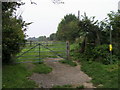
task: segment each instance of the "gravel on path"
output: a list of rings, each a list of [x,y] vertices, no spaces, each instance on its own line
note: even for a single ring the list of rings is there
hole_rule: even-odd
[[[90,82],[91,78],[88,75],[81,71],[80,66],[81,65],[78,65],[74,67],[73,67],[69,65],[63,64],[56,61],[57,62],[52,62],[49,60],[61,60],[58,58],[47,58],[45,61],[45,63],[49,66],[53,68],[52,72],[51,72],[47,74],[42,74],[34,73],[30,78],[30,79],[35,81],[39,86],[40,87],[42,86],[44,88],[51,88],[55,85],[61,85],[59,86],[66,85],[72,85],[76,87],[77,86],[83,85],[87,88],[94,88],[93,84],[91,83]]]

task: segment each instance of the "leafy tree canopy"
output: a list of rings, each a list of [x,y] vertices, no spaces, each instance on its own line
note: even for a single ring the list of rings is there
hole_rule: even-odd
[[[2,35],[3,33],[2,37],[3,35],[2,39],[3,37],[2,44],[2,55],[3,63],[7,63],[11,62],[13,57],[20,51],[20,47],[21,45],[17,43],[25,43],[25,38],[26,34],[25,36],[24,31],[26,31],[27,24],[28,25],[32,23],[27,23],[20,18],[17,18],[14,14],[16,10],[16,8],[20,6],[21,5],[22,5],[21,3],[13,2],[3,2],[2,5]]]
[[[56,34],[58,39],[60,40],[64,40],[67,41],[65,40],[73,41],[74,41],[74,40],[76,36],[77,38],[76,33],[78,33],[78,27],[77,23],[78,25],[78,20],[76,16],[72,14],[71,14],[64,16],[64,20],[63,18],[62,20],[59,24],[58,26],[58,30]]]

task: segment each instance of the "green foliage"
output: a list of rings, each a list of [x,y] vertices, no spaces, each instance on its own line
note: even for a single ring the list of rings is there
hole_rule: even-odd
[[[49,38],[49,40],[54,41],[52,40],[57,40],[56,33],[52,33]]]
[[[114,55],[110,56],[110,53],[108,47],[109,49],[108,45],[104,44],[102,45],[97,46],[93,49],[92,53],[93,51],[93,58],[98,60],[103,63],[104,64],[116,63],[118,60],[119,59],[115,56],[117,55]],[[99,60],[99,59],[100,59],[101,60]],[[111,59],[112,59],[112,60],[111,61]]]
[[[82,85],[78,86],[75,88],[79,89],[83,89],[85,87]]]
[[[71,88],[73,86],[71,85],[64,85],[62,86],[56,85],[51,88]]]
[[[23,4],[19,3],[13,2],[9,3],[11,2],[3,2],[2,5],[2,34],[3,38],[2,42],[3,40],[2,45],[3,46],[2,49],[3,58],[2,56],[3,63],[8,63],[12,60],[12,56],[13,57],[20,51],[20,47],[21,45],[17,43],[25,43],[25,38],[24,40],[25,36],[24,31],[26,31],[27,24],[28,25],[32,23],[25,23],[25,21],[21,20],[23,19],[19,17],[19,18],[12,14],[14,14],[17,6],[18,7]]]
[[[118,59],[120,59],[115,55],[113,53],[111,57],[109,50],[109,46],[107,44],[99,45],[95,47],[90,45],[88,45],[85,52],[83,53],[79,53],[79,51],[78,51],[80,47],[80,45],[79,47],[77,43],[75,43],[71,45],[71,54],[70,52],[71,57],[75,60],[76,60],[80,61],[78,60],[82,61],[80,60],[91,61],[95,61],[100,62],[104,64],[109,64],[113,63],[111,64],[118,63]]]
[[[38,87],[35,82],[29,79],[29,78],[34,72],[37,73],[42,73],[46,74],[52,71],[52,68],[44,64],[32,64],[26,63],[28,64],[20,64],[8,65],[4,65],[3,68],[3,74],[2,78],[3,78],[2,82],[3,80],[2,84],[3,88],[33,88],[37,87],[36,88]]]
[[[66,15],[59,24],[58,26],[58,30],[56,34],[57,35],[57,39],[60,40],[65,40],[66,41],[67,40],[72,41],[76,40],[74,39],[78,36],[77,32],[78,34],[78,20],[76,16],[71,14],[67,15]]]
[[[116,63],[118,60],[120,56],[119,57],[120,52],[118,48],[119,48],[119,38],[120,40],[119,36],[120,26],[119,24],[120,20],[120,16],[118,12],[112,12],[108,14],[108,18],[107,18],[100,22],[99,23],[97,19],[95,22],[95,17],[91,17],[89,18],[86,14],[86,12],[82,18],[79,22],[77,20],[78,25],[77,23],[76,25],[78,29],[76,30],[71,29],[71,26],[75,28],[75,26],[71,24],[70,24],[72,21],[70,22],[70,19],[65,19],[69,17],[67,15],[66,18],[62,20],[58,27],[57,35],[59,38],[59,34],[62,41],[63,40],[68,40],[75,41],[76,39],[76,42],[74,43],[75,45],[71,45],[71,51],[70,55],[77,59],[81,58],[82,59],[90,61],[89,60],[99,61],[103,63],[104,64]],[[110,42],[109,39],[110,35],[110,30],[112,30],[112,41],[113,47],[112,56],[110,56],[110,53],[108,49],[108,46]],[[77,36],[75,37],[73,37],[73,34],[74,32],[72,31],[77,31],[75,35]],[[70,30],[73,32],[73,33],[71,33]],[[68,36],[71,35],[71,37]],[[110,59],[111,57],[112,59],[112,60]],[[66,30],[68,29],[69,31]],[[67,22],[68,24],[66,24]],[[112,25],[112,29],[111,27]],[[68,34],[70,35],[67,35]],[[70,39],[67,39],[68,38]]]
[[[97,46],[93,49],[94,57],[100,57],[98,56],[105,58],[107,55],[108,57],[109,49],[108,45],[104,44],[102,45]]]
[[[78,35],[79,33],[79,38],[76,39],[78,39],[77,42],[80,41],[79,43],[81,44],[80,50],[78,50],[82,53],[83,53],[87,50],[85,49],[89,46],[87,44],[99,45],[100,43],[100,30],[97,24],[98,24],[98,20],[95,21],[95,17],[90,17],[89,19],[87,15],[86,17],[86,13],[85,13],[82,19],[83,20],[80,20],[78,25],[79,27],[79,31]]]
[[[74,43],[70,45],[70,51],[72,51],[76,50],[80,48],[79,44],[75,43]]]
[[[74,86],[67,84],[69,85],[61,85],[63,86],[57,85],[55,85],[51,88],[65,88],[65,90],[68,88],[70,88],[67,90],[74,90],[75,88],[78,89],[83,89],[85,87],[82,85],[78,86],[74,88],[72,87]]]
[[[14,65],[7,65],[3,66],[3,70],[2,75],[3,73],[2,80],[2,87],[5,88],[33,88],[37,87],[37,86],[34,81],[29,80],[28,78],[32,73],[33,72],[26,70],[28,69],[24,67],[26,66],[22,64],[18,64]]]
[[[118,12],[115,12],[111,11],[108,15],[108,16],[104,21],[104,25],[101,25],[102,28],[103,26],[103,32],[105,33],[102,33],[102,43],[107,43],[107,45],[110,41],[109,40],[109,33],[111,29],[112,37],[112,43],[114,47],[113,52],[116,56],[120,58],[119,56],[120,52],[118,48],[119,48],[120,44],[120,22],[119,24],[120,20],[120,17],[119,12],[120,14],[119,10]],[[105,41],[106,39],[107,41],[108,42]]]
[[[47,37],[45,36],[41,36],[37,39],[40,41],[47,41]]]
[[[42,73],[46,74],[52,71],[52,68],[44,64],[35,64],[35,66],[33,72],[41,74]]]
[[[99,88],[118,88],[118,64],[108,65],[104,65],[100,63],[91,61],[81,61],[82,65],[81,69],[92,78],[92,81],[95,86]]]
[[[64,64],[67,64],[71,66],[77,66],[76,62],[74,62],[71,60],[61,60],[63,61],[58,61]]]

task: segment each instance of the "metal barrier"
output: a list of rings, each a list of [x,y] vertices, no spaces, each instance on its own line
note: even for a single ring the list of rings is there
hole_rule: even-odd
[[[52,58],[56,58],[59,57],[65,59],[67,58],[66,51],[67,51],[66,44],[65,42],[49,42],[51,43],[47,42],[48,43],[44,42],[34,43],[30,43],[26,42],[24,47],[21,48],[21,51],[18,55],[17,53],[16,59],[16,63],[30,63],[28,62],[37,63],[44,62],[45,57],[46,58],[50,58],[48,57]],[[24,44],[25,43],[20,43],[20,44]],[[55,61],[57,60],[53,60],[51,61]]]

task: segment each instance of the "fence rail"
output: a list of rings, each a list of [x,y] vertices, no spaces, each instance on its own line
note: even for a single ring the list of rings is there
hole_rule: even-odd
[[[35,43],[31,43],[33,44],[26,42],[28,43],[21,43],[19,44],[24,44],[24,48],[22,45],[21,51],[16,57],[16,62],[19,63],[34,62],[44,62],[44,59],[48,57],[52,57],[55,58],[59,57],[65,59],[69,58],[68,57],[68,49],[67,51],[68,47],[68,43],[67,45],[66,42],[50,42],[44,43],[46,42],[42,43],[41,42],[37,43],[39,42]]]

